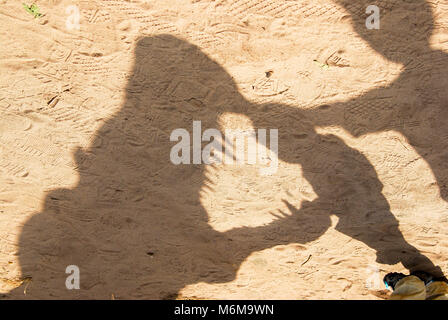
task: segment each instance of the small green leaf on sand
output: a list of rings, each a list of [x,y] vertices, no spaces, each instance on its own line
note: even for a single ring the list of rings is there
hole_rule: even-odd
[[[314,62],[315,63],[320,67],[324,69],[328,69],[329,67],[329,65],[324,63],[320,63],[319,61],[315,60],[313,60]]]
[[[26,11],[33,15],[36,18],[42,16],[42,14],[38,11],[40,11],[39,7],[35,4],[34,3],[30,6],[24,3],[22,3]]]

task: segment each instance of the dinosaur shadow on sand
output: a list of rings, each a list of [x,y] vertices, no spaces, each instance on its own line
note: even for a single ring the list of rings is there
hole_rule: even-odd
[[[346,125],[347,108],[356,104],[357,100],[310,111],[302,111],[290,106],[272,103],[256,104],[247,101],[239,92],[231,76],[218,64],[190,43],[169,35],[141,38],[136,45],[134,68],[126,90],[126,100],[122,108],[99,129],[89,149],[77,149],[74,155],[80,180],[74,189],[56,189],[46,196],[43,211],[35,215],[25,224],[20,237],[19,258],[23,276],[30,276],[33,280],[27,295],[34,298],[110,298],[112,293],[119,298],[174,298],[184,286],[200,282],[223,283],[233,281],[241,265],[251,253],[279,245],[310,242],[319,238],[331,226],[330,213],[339,217],[336,229],[376,250],[378,262],[386,264],[402,263],[409,271],[418,268],[437,270],[431,261],[405,240],[382,192],[383,187],[373,167],[361,153],[349,147],[337,136],[317,134],[315,125]],[[285,202],[289,210],[267,225],[235,228],[225,232],[219,232],[210,227],[208,214],[201,204],[201,191],[211,186],[207,178],[208,165],[174,165],[170,160],[171,147],[170,132],[183,127],[191,133],[193,120],[201,121],[203,128],[220,128],[219,118],[225,112],[246,115],[254,128],[279,129],[279,160],[302,165],[304,178],[310,183],[318,197],[296,208]],[[76,264],[81,270],[81,290],[65,290],[66,268]],[[10,292],[11,297],[23,297],[23,287]],[[378,89],[359,100],[373,98],[386,88]],[[407,83],[406,73],[397,82]]]

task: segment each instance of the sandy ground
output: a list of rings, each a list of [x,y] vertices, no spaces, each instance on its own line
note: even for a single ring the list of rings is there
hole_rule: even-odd
[[[18,1],[1,1],[0,13],[0,290],[3,298],[197,299],[384,299],[382,277],[388,272],[435,266],[448,273],[448,190],[448,130],[445,121],[448,111],[448,3],[444,0],[423,1],[261,0],[35,1],[44,15],[34,19]],[[279,129],[278,172],[261,176],[262,164],[173,165],[170,161],[170,133],[178,127],[192,132],[193,120],[202,121],[202,129]],[[381,7],[381,29],[367,31],[365,8],[372,3]],[[79,266],[81,290],[67,290],[65,284],[67,265]],[[70,5],[76,5],[80,13],[79,29],[66,27]]]

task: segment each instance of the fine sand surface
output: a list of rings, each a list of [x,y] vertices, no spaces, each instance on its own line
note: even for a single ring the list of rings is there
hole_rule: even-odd
[[[17,1],[1,0],[0,15],[0,295],[7,299],[85,299],[381,299],[387,297],[381,278],[387,273],[422,268],[448,273],[448,107],[448,3],[444,0],[387,1],[317,0],[155,0],[35,1],[44,15],[36,19]],[[192,134],[193,120],[201,121],[202,129],[278,129],[278,170],[271,174],[260,174],[267,163],[197,164],[175,166],[170,160],[170,132],[182,127]],[[365,25],[367,6],[377,4],[381,10],[380,30],[368,30]],[[65,270],[68,265],[79,266],[81,290],[67,290]],[[79,30],[66,26],[71,4],[79,7]],[[258,142],[260,150],[270,147]]]

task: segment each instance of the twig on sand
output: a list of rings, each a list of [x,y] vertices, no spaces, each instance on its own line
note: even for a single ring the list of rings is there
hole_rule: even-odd
[[[30,284],[32,280],[32,278],[31,277],[28,277],[24,278],[22,283],[25,283],[24,294],[25,296],[27,293],[27,289]]]
[[[308,257],[301,265],[302,266],[305,264],[311,259],[312,255],[310,254]]]

